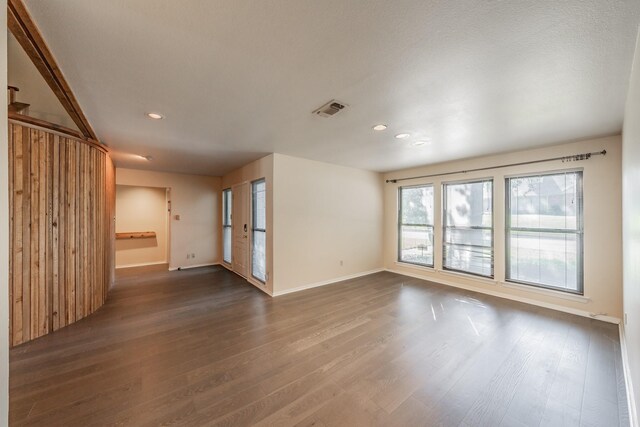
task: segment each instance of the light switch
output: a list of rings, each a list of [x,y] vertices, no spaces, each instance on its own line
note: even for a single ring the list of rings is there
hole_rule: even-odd
[[[181,215],[177,214],[175,216],[174,214],[174,219],[178,221],[180,220],[180,216]]]

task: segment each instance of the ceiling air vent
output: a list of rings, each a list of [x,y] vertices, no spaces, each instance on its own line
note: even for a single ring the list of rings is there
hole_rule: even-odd
[[[313,111],[313,113],[322,117],[332,117],[346,107],[346,104],[341,103],[334,100],[332,100],[317,109]]]

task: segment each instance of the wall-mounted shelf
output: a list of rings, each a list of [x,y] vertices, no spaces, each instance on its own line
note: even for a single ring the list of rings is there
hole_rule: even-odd
[[[155,238],[157,234],[153,231],[148,231],[146,232],[130,232],[116,233],[116,239],[120,240],[129,239],[153,238]]]

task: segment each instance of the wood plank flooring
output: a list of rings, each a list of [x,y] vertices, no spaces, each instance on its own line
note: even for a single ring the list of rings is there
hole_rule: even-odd
[[[181,271],[131,270],[120,274],[106,304],[91,316],[54,333],[12,349],[10,367],[10,425],[73,426],[129,425],[298,426],[628,426],[617,326],[385,272],[272,299],[223,268],[218,266]]]

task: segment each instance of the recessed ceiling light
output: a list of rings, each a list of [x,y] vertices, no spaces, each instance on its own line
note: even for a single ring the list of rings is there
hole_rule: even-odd
[[[419,141],[415,141],[411,144],[414,146],[419,146],[431,144],[430,143],[429,141],[421,140],[417,140]]]
[[[410,137],[410,134],[406,133],[402,133],[395,135],[395,138],[400,139],[405,139]]]
[[[382,131],[386,129],[387,129],[387,125],[382,124],[378,124],[373,127],[373,130],[378,131]]]
[[[162,115],[158,113],[153,113],[153,112],[151,113],[147,113],[147,116],[152,119],[159,120],[159,119],[163,119],[163,115]]]

